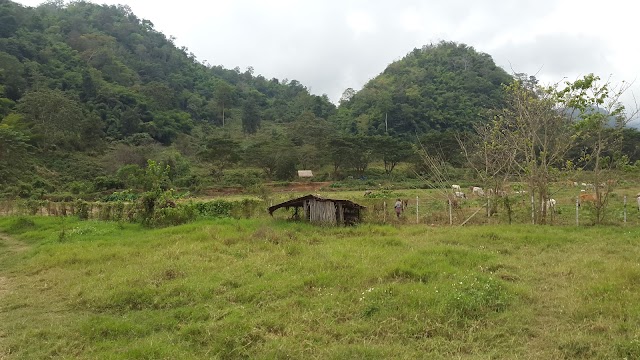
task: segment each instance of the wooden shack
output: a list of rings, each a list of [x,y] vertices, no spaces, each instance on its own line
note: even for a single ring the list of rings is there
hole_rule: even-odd
[[[365,207],[348,200],[342,200],[323,198],[313,195],[308,195],[295,199],[291,200],[272,206],[268,208],[269,214],[273,216],[273,212],[280,208],[295,208],[294,218],[300,218],[315,223],[337,225],[352,225],[361,221],[361,210]],[[303,213],[299,213],[301,208]]]

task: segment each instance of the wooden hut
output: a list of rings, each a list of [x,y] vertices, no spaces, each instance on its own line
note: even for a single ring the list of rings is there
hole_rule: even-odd
[[[337,225],[352,225],[361,221],[361,210],[365,207],[348,200],[340,200],[323,198],[313,195],[307,195],[302,197],[281,203],[267,208],[271,216],[275,210],[282,208],[295,208],[294,218],[301,218],[300,210],[302,208],[304,219],[313,223]]]

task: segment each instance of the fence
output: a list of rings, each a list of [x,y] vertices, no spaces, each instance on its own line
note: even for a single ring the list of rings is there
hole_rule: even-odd
[[[134,202],[88,202],[84,201],[64,202],[56,202],[44,200],[8,200],[0,202],[0,216],[21,216],[28,215],[51,216],[77,216],[82,219],[89,219],[111,221],[135,221],[143,210],[140,205]],[[190,202],[177,203],[176,208],[190,211],[197,216],[212,217],[222,217],[251,218],[266,213],[262,201],[249,200],[235,201],[216,200],[212,201]]]
[[[371,223],[410,224],[424,224],[438,226],[480,225],[493,224],[532,224],[532,218],[539,218],[541,206],[532,206],[531,198],[526,196],[515,196],[507,198],[491,198],[479,197],[457,201],[457,206],[446,199],[429,196],[407,198],[403,199],[404,209],[398,219],[393,208],[396,201],[395,197],[357,200],[355,201],[367,207],[363,214],[363,221]],[[0,202],[0,215],[77,216],[84,219],[91,219],[115,221],[131,221],[136,219],[140,210],[138,204],[131,202],[87,202],[83,201],[65,202],[56,202],[41,200],[12,200]],[[250,218],[266,216],[269,203],[259,200],[247,200],[237,201],[216,200],[205,202],[192,202],[178,203],[179,208],[190,206],[195,214],[207,217],[219,217]],[[545,222],[551,225],[578,226],[587,226],[594,223],[594,204],[587,202],[579,206],[575,198],[567,197],[557,201],[554,207],[550,208]],[[604,223],[623,225],[640,225],[640,212],[634,195],[612,195],[607,204]],[[284,212],[277,218],[287,218],[291,215]]]
[[[361,203],[367,207],[365,221],[375,223],[402,223],[407,224],[414,223],[442,226],[500,224],[521,224],[542,223],[542,207],[548,206],[544,204],[539,205],[532,201],[530,196],[517,196],[506,198],[498,198],[478,197],[470,199],[458,199],[457,204],[450,202],[447,198],[438,199],[431,197],[419,197],[403,199],[404,209],[398,219],[393,208],[396,198],[376,199],[365,199]],[[558,201],[547,209],[545,223],[552,225],[575,226],[591,225],[595,223],[595,205],[591,202],[584,202],[580,204],[577,196],[573,198],[566,198]],[[640,212],[636,198],[628,195],[614,196],[609,199],[605,209],[605,216],[602,223],[624,225],[640,225]]]

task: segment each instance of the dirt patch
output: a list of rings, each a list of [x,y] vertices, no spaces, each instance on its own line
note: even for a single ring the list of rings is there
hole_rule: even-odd
[[[29,249],[29,246],[24,243],[14,239],[10,237],[3,234],[0,234],[0,243],[2,243],[7,246],[5,252],[18,253],[23,252]]]
[[[274,192],[316,192],[323,188],[332,184],[332,182],[293,182],[285,185],[275,184],[265,184],[265,186]],[[229,188],[215,189],[207,189],[203,191],[203,195],[208,196],[217,196],[238,195],[247,193],[247,189],[240,187],[227,187]]]
[[[0,234],[0,243],[1,243],[7,246],[3,248],[4,255],[3,253],[2,256],[11,256],[28,250],[29,246],[25,244],[6,235]],[[0,275],[0,300],[10,293],[11,289],[11,282],[9,278],[5,276]]]

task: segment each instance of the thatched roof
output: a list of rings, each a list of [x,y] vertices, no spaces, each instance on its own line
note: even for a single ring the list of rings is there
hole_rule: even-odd
[[[268,208],[270,215],[272,215],[274,211],[280,208],[303,207],[304,205],[304,201],[311,199],[315,199],[317,201],[328,202],[341,203],[345,207],[358,208],[363,209],[365,207],[349,200],[344,200],[324,198],[318,196],[312,195],[307,195],[302,197],[294,199],[272,206]]]

